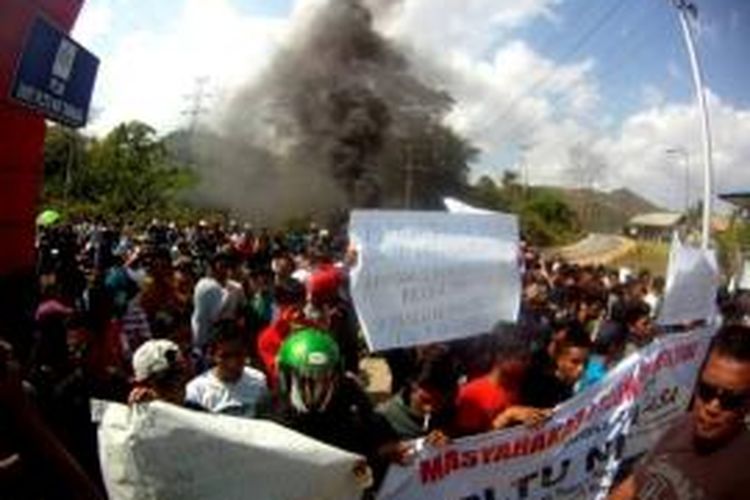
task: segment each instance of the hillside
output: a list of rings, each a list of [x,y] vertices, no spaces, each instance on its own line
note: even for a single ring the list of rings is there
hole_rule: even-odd
[[[562,198],[576,213],[584,229],[589,232],[610,233],[619,233],[631,217],[642,213],[664,211],[664,209],[639,196],[628,189],[623,188],[608,192],[576,188],[548,187],[539,187],[538,189],[547,190]]]

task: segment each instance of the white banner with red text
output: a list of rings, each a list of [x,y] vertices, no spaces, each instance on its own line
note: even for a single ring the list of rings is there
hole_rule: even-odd
[[[651,448],[676,419],[683,415],[688,407],[697,375],[714,331],[711,326],[698,331],[661,338],[625,359],[603,380],[562,405],[548,422],[536,429],[522,427],[464,438],[442,449],[424,448],[411,467],[391,467],[379,495],[379,500],[394,500],[432,498],[446,500],[584,499],[605,498],[621,466],[636,459]]]

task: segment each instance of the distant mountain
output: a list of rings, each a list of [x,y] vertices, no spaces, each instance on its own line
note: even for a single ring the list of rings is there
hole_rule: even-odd
[[[562,198],[576,213],[584,229],[589,232],[614,233],[620,233],[625,225],[633,216],[644,213],[665,211],[664,209],[641,197],[629,190],[624,188],[608,192],[589,189],[554,187],[549,186],[536,188],[549,191]]]

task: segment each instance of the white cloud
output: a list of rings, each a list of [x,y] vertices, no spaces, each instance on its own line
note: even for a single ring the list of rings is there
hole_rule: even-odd
[[[576,116],[584,116],[598,100],[598,93],[594,84],[587,76],[592,67],[591,61],[562,66],[542,57],[529,48],[524,42],[516,40],[501,47],[496,53],[492,62],[475,61],[463,56],[454,56],[447,64],[446,70],[453,74],[449,77],[449,89],[457,100],[457,107],[448,120],[461,131],[475,139],[485,148],[511,141],[533,141],[540,130],[557,114],[562,112]],[[546,84],[537,86],[543,93],[535,93],[533,88],[537,82]]]
[[[100,0],[96,2],[88,2],[85,6],[74,27],[73,34],[73,38],[87,48],[112,27],[113,14],[112,7],[107,0]]]
[[[620,185],[628,186],[667,206],[681,208],[685,194],[684,167],[676,160],[667,157],[666,149],[678,147],[686,149],[690,157],[691,197],[694,201],[702,193],[703,173],[703,156],[701,130],[696,108],[693,103],[678,104],[674,103],[642,110],[625,119],[617,135],[599,140],[599,147],[607,154],[616,182]],[[745,167],[750,159],[750,146],[746,140],[750,133],[750,111],[735,108],[712,94],[708,94],[714,141],[714,162],[717,192],[732,190],[746,190],[750,182],[750,170]]]
[[[525,23],[540,19],[557,22],[553,9],[559,2],[542,0],[461,2],[441,0],[436,7],[434,0],[405,0],[381,25],[381,29],[413,54],[412,60],[429,81],[448,90],[456,100],[456,106],[447,121],[483,149],[484,160],[475,173],[514,165],[488,165],[489,159],[509,156],[502,151],[515,150],[518,143],[529,146],[526,155],[531,181],[539,183],[555,183],[568,182],[564,163],[569,145],[587,138],[590,134],[584,124],[600,118],[592,115],[599,101],[598,84],[591,74],[595,63],[589,58],[562,65],[535,51],[523,40],[514,37],[514,30]]]
[[[185,122],[181,112],[191,106],[187,97],[194,92],[197,78],[208,77],[208,91],[216,95],[223,95],[262,70],[288,27],[285,19],[244,15],[234,8],[229,0],[186,0],[181,11],[172,23],[159,27],[158,31],[135,30],[120,39],[110,54],[103,55],[93,105],[101,111],[90,125],[90,130],[96,133],[105,132],[118,123],[127,120],[136,119],[149,123],[161,131],[166,131]]]
[[[584,143],[608,162],[608,168],[597,182],[598,186],[613,188],[625,186],[669,207],[681,208],[684,198],[684,169],[666,156],[666,148],[681,146],[688,149],[692,161],[691,189],[692,199],[697,199],[702,189],[702,158],[700,124],[693,103],[670,103],[660,88],[647,85],[642,88],[643,108],[618,123],[600,114],[599,84],[593,72],[594,61],[586,59],[560,64],[533,50],[527,43],[514,37],[514,27],[541,17],[553,19],[555,2],[535,1],[511,2],[499,1],[453,2],[449,0],[404,0],[401,9],[394,9],[383,30],[414,51],[413,59],[430,80],[444,86],[456,99],[456,108],[449,118],[450,123],[482,148],[485,159],[474,172],[497,173],[497,168],[516,168],[517,152],[521,144],[528,146],[524,155],[532,183],[578,185],[569,168],[569,150],[574,144]],[[750,183],[750,151],[750,110],[738,109],[712,95],[710,101],[715,143],[714,158],[718,191],[747,188]],[[671,60],[667,68],[672,79],[683,73]],[[487,161],[498,157],[511,164],[491,165]],[[502,15],[511,4],[517,9],[512,17]]]
[[[553,19],[552,7],[561,0],[401,0],[380,23],[380,29],[389,36],[402,41],[407,41],[419,51],[429,50],[437,54],[443,54],[459,51],[475,56],[480,54],[492,45],[493,41],[532,20],[541,16]]]

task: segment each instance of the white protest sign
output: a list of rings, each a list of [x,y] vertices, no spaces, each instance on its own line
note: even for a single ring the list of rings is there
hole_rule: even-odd
[[[361,459],[357,456],[324,444],[268,421],[254,420],[197,412],[160,402],[130,407],[114,403],[97,403],[100,422],[98,434],[100,462],[109,497],[118,500],[242,500],[249,499],[280,500],[309,499],[344,500],[360,498],[362,492],[353,473],[354,467]]]
[[[497,213],[491,211],[474,207],[454,198],[447,197],[442,200],[447,210],[451,213],[462,213],[485,214],[490,214]]]
[[[750,260],[744,260],[742,265],[742,269],[740,275],[739,281],[737,285],[737,289],[744,291],[750,290]]]
[[[520,272],[517,264],[518,248],[518,226],[516,217],[503,214],[452,214],[437,212],[353,211],[350,224],[350,238],[358,253],[358,262],[351,274],[352,297],[370,349],[374,351],[450,340],[489,332],[498,321],[515,321],[520,303]]]
[[[666,283],[665,296],[656,322],[663,325],[674,325],[692,322],[698,320],[707,320],[713,318],[716,312],[716,296],[719,283],[719,276],[718,267],[714,251],[691,247],[683,244],[675,236],[670,252]]]
[[[700,332],[666,337],[627,358],[604,380],[564,404],[545,425],[535,430],[523,427],[465,438],[443,448],[424,450],[411,467],[392,466],[380,491],[378,500],[405,500],[432,498],[448,500],[605,499],[620,465],[645,453],[677,419],[683,417],[690,400],[697,373],[714,331],[705,329]]]

